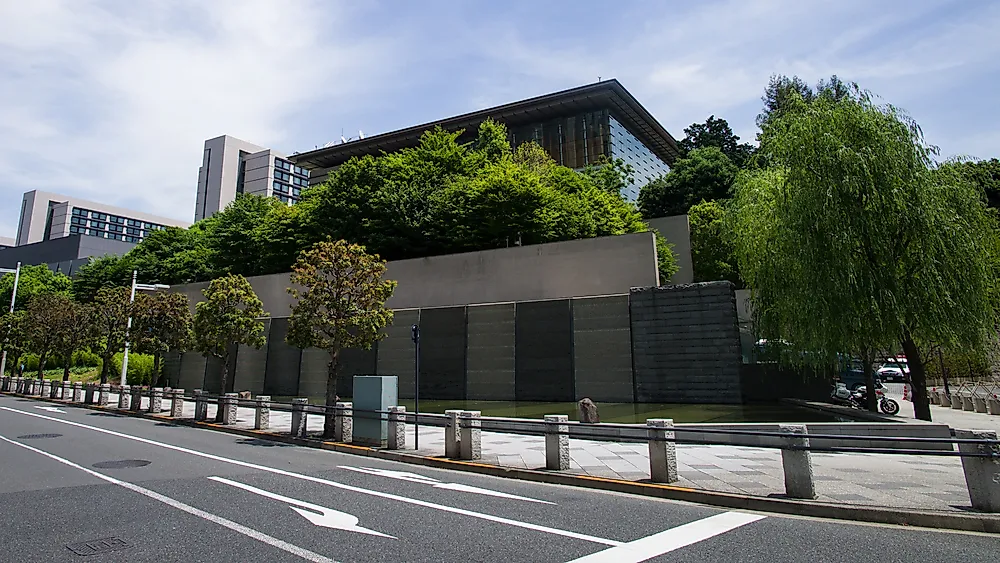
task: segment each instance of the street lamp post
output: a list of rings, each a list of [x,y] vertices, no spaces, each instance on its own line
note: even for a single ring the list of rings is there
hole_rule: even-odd
[[[420,371],[419,367],[420,359],[420,330],[418,324],[411,325],[411,337],[415,347],[415,374],[414,395],[415,399],[414,418],[414,427],[415,431],[414,440],[414,444],[415,450],[419,450],[419,381]]]
[[[4,268],[0,268],[0,272],[5,273],[14,273],[15,275],[10,305],[9,312],[13,314],[15,303],[19,280],[19,276],[21,267],[21,263],[17,262],[16,269],[12,270]],[[2,354],[0,354],[0,377],[5,373],[5,367],[7,355],[7,348],[5,344]]]
[[[129,306],[130,310],[126,328],[124,350],[120,383],[123,387],[127,382],[127,377],[128,359],[130,347],[129,336],[132,324],[132,319],[131,308],[134,303],[136,290],[156,291],[162,289],[169,289],[170,285],[158,284],[137,284],[137,270],[134,270],[132,278],[131,291]]]

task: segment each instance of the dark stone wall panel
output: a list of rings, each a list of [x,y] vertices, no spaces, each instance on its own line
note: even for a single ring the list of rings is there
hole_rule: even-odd
[[[515,303],[500,304],[469,306],[467,310],[467,359],[466,394],[468,400],[490,400],[515,401]]]
[[[379,342],[377,350],[377,375],[394,375],[398,377],[399,399],[412,399],[414,395],[414,345],[411,339],[411,325],[419,323],[420,311],[416,309],[395,310],[393,324],[385,328],[386,337]]]
[[[632,372],[632,362],[628,295],[573,299],[573,317],[573,338],[576,400],[586,397],[599,402],[632,402],[634,398],[634,384]]]
[[[269,343],[266,364],[266,373],[263,386],[264,394],[275,397],[299,396],[299,374],[301,362],[301,349],[289,345],[285,340],[288,328],[288,318],[273,318],[271,324],[268,339]]]
[[[515,384],[516,399],[520,401],[573,401],[575,396],[573,382],[573,341],[571,304],[569,299],[517,303],[515,310],[516,367]]]
[[[438,308],[420,309],[420,388],[421,398],[444,400],[466,400],[466,307]]]

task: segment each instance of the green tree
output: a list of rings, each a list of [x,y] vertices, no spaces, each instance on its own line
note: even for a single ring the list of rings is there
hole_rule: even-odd
[[[72,286],[74,298],[79,302],[86,303],[93,302],[102,288],[118,288],[131,285],[132,274],[136,267],[130,255],[107,255],[92,259],[78,270],[74,276]]]
[[[61,273],[55,273],[44,264],[23,266],[21,268],[15,305],[15,310],[24,310],[36,296],[50,294],[69,294],[73,286],[71,279]],[[9,306],[13,289],[15,273],[4,273],[0,279],[0,303],[5,309]]]
[[[792,355],[800,361],[835,363],[838,354],[851,352],[862,358],[869,387],[874,353],[902,344],[910,365],[916,418],[930,420],[925,384],[926,345],[931,343],[950,349],[973,349],[982,345],[995,319],[992,299],[995,290],[997,227],[976,187],[951,171],[931,172],[931,151],[924,143],[918,126],[894,108],[874,105],[867,94],[856,90],[851,96],[821,96],[811,102],[794,97],[778,116],[766,122],[759,148],[770,168],[743,172],[736,183],[732,231],[739,234],[735,245],[741,274],[750,288],[756,327],[765,338],[784,339],[804,354]]]
[[[28,341],[28,349],[39,357],[37,378],[43,380],[45,367],[50,354],[56,351],[59,340],[59,333],[63,323],[66,306],[70,301],[66,295],[54,293],[44,293],[35,296],[28,304],[26,317],[23,326]]]
[[[8,358],[8,365],[12,376],[17,373],[20,358],[25,353],[28,346],[27,335],[25,328],[26,312],[22,310],[9,311],[9,310],[0,315],[0,343],[2,347],[0,351],[6,351]]]
[[[601,156],[595,164],[588,165],[583,172],[583,176],[590,179],[593,185],[604,192],[618,196],[621,196],[626,188],[634,183],[634,168],[620,158],[609,159]]]
[[[134,332],[137,342],[137,349],[144,353],[152,354],[153,358],[152,370],[153,374],[153,382],[162,383],[163,376],[160,371],[160,361],[164,354],[171,351],[183,351],[191,344],[193,318],[191,314],[189,301],[186,295],[178,293],[158,292],[149,295],[137,296],[137,305],[133,320]],[[169,385],[170,381],[166,381],[162,386]]]
[[[798,76],[788,77],[784,75],[772,75],[761,99],[763,106],[762,112],[757,116],[757,124],[763,130],[772,119],[779,117],[788,109],[794,107],[800,102],[811,103],[820,98],[839,100],[846,97],[860,97],[860,91],[856,84],[842,81],[837,75],[833,75],[828,79],[819,81],[814,89]]]
[[[741,288],[742,284],[738,271],[731,235],[727,229],[726,220],[726,210],[719,201],[704,201],[691,207],[688,213],[691,244],[692,265],[695,282],[729,280]]]
[[[337,384],[339,368],[339,353],[346,348],[368,348],[385,336],[383,329],[392,322],[393,312],[384,305],[392,294],[397,282],[383,279],[387,264],[376,255],[368,254],[362,246],[342,241],[322,242],[301,254],[291,275],[291,282],[304,289],[292,287],[287,290],[296,300],[289,323],[287,341],[300,348],[318,347],[329,353],[326,406],[334,406],[337,400]],[[327,411],[324,428],[324,438],[333,436],[335,412]]]
[[[214,265],[206,241],[206,230],[216,223],[212,220],[205,220],[198,223],[189,229],[171,227],[151,232],[135,247],[128,254],[128,260],[132,268],[138,271],[141,283],[147,283],[175,285],[212,279]]]
[[[73,355],[78,351],[97,344],[97,330],[93,322],[94,314],[91,306],[77,303],[64,296],[58,296],[57,316],[55,326],[53,327],[56,338],[54,350],[61,355],[63,362],[63,380],[68,381],[73,360]]]
[[[241,344],[259,349],[265,344],[264,325],[260,318],[268,316],[249,282],[242,275],[229,275],[212,280],[207,288],[202,291],[206,301],[197,302],[193,323],[194,339],[194,348],[207,357],[216,357],[222,361],[221,388],[224,392],[227,387],[230,355],[231,350]],[[222,409],[218,409],[216,421],[222,422]]]
[[[644,218],[652,218],[686,214],[691,207],[702,200],[711,201],[730,197],[732,185],[739,170],[719,148],[712,146],[693,150],[684,158],[677,160],[671,170],[665,175],[652,181],[641,189],[637,203]]]
[[[709,147],[717,147],[738,168],[743,168],[754,152],[755,147],[748,143],[739,143],[740,137],[734,134],[731,128],[726,120],[712,115],[703,123],[695,123],[684,129],[686,137],[677,144],[687,153],[699,149]]]
[[[1000,208],[1000,160],[993,158],[988,160],[968,161],[954,161],[943,164],[940,168],[949,169],[963,175],[967,180],[975,184],[984,192],[988,206],[992,208]]]
[[[124,350],[128,320],[133,310],[133,305],[130,301],[130,288],[121,286],[115,287],[105,286],[98,289],[93,300],[93,324],[100,343],[98,353],[102,360],[101,383],[107,383],[111,372],[112,360],[116,354]]]

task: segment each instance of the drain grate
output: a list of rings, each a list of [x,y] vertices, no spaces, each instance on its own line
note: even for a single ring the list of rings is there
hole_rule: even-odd
[[[19,436],[16,438],[25,440],[36,439],[56,438],[62,436],[62,434],[54,433],[44,433],[40,434],[31,434]]]
[[[96,468],[105,469],[116,469],[142,467],[150,464],[151,462],[147,460],[142,460],[132,459],[130,460],[117,460],[94,463],[92,466]]]
[[[87,556],[120,550],[131,546],[122,539],[114,537],[109,537],[100,539],[72,544],[68,544],[66,547],[79,556]]]

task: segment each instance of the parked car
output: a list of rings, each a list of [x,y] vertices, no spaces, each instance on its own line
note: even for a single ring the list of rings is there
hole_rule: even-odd
[[[858,388],[866,385],[863,369],[859,361],[853,360],[841,370],[835,380],[841,382],[849,389],[857,392]],[[881,389],[885,387],[882,384],[883,380],[877,371],[874,375],[875,389]]]
[[[904,383],[909,381],[909,374],[900,367],[887,365],[877,369],[877,374],[884,382],[902,382]]]

